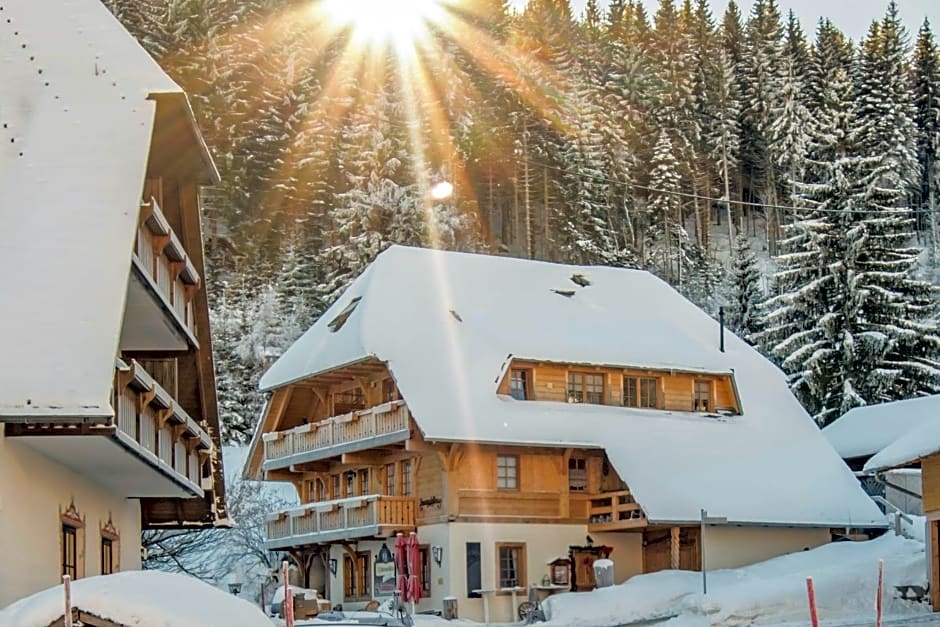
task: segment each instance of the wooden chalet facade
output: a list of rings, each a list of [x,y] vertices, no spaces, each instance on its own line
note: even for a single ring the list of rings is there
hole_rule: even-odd
[[[734,370],[719,361],[698,360],[666,366],[636,351],[623,350],[620,362],[609,358],[623,347],[607,352],[567,350],[544,350],[552,358],[537,358],[539,337],[517,339],[521,349],[494,330],[512,321],[496,319],[507,285],[486,286],[478,277],[503,276],[523,289],[547,273],[557,277],[607,274],[629,283],[643,273],[603,270],[396,247],[382,254],[370,269],[267,373],[261,385],[273,391],[252,446],[244,474],[249,477],[293,483],[303,505],[268,515],[267,547],[288,553],[299,566],[304,585],[321,589],[334,603],[353,604],[390,594],[394,584],[386,563],[396,534],[416,531],[422,550],[423,607],[439,607],[445,596],[458,596],[461,616],[502,621],[511,618],[531,583],[546,591],[593,589],[592,561],[607,554],[614,560],[616,580],[667,568],[700,569],[701,547],[699,515],[663,516],[651,500],[649,510],[640,490],[650,495],[650,480],[629,461],[654,445],[669,457],[669,435],[652,445],[638,440],[651,434],[639,423],[665,420],[674,428],[724,428],[747,416]],[[716,528],[708,534],[709,568],[734,566],[829,541],[829,524],[765,520],[763,525],[740,520],[734,527]],[[436,270],[448,277],[449,296],[438,295],[439,286],[409,291],[407,277],[430,276]],[[542,311],[546,327],[557,328],[551,307],[570,308],[569,297],[555,293],[530,307]],[[859,491],[837,496],[873,520],[878,514]],[[596,303],[578,315],[627,323],[624,315],[596,311]],[[848,472],[829,450],[828,462],[838,474]],[[685,481],[679,476],[652,482],[660,486]],[[493,267],[512,264],[519,278]],[[464,296],[460,304],[446,302],[455,292]],[[485,359],[479,353],[483,344],[493,344]],[[639,463],[651,473],[663,472],[651,464]],[[579,323],[566,312],[565,326]],[[408,291],[408,299],[394,298],[399,290]],[[727,455],[730,441],[714,454]],[[430,313],[437,302],[443,313]]]
[[[867,440],[876,439],[877,447],[871,447],[871,454],[861,470],[862,474],[897,492],[898,477],[908,473],[920,481],[910,491],[914,501],[918,501],[927,525],[924,536],[929,544],[927,551],[927,577],[930,600],[934,611],[940,611],[940,422],[936,419],[940,411],[940,394],[869,406],[866,413],[876,420],[864,436]],[[859,446],[847,432],[834,431],[829,434],[835,447],[848,449]],[[900,591],[917,596],[928,591],[918,590]],[[835,426],[849,414],[830,426]]]
[[[71,0],[51,12],[39,2],[6,2],[0,36],[0,66],[12,81],[0,93],[4,147],[0,155],[0,217],[8,240],[2,252],[4,325],[0,333],[9,361],[0,371],[0,523],[0,606],[60,582],[63,573],[78,578],[141,567],[141,529],[214,526],[226,518],[199,205],[199,186],[218,183],[218,176],[194,120],[186,97],[98,0]]]

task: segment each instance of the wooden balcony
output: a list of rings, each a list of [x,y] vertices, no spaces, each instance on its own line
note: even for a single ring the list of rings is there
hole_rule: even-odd
[[[213,444],[208,434],[145,369],[139,362],[116,360],[112,401],[114,414],[112,418],[85,421],[31,422],[7,425],[5,435],[16,438],[84,476],[107,486],[112,492],[132,498],[204,497],[204,488],[212,485],[208,460]]]
[[[629,491],[604,493],[591,497],[588,508],[588,532],[617,531],[635,529],[639,529],[647,526],[647,520],[644,513]]]
[[[194,346],[196,345],[196,329],[193,305],[193,299],[200,283],[200,277],[179,239],[170,226],[156,201],[152,199],[142,206],[133,261],[133,265],[153,295],[159,299],[163,308]]]
[[[289,430],[263,434],[264,450],[264,460],[262,468],[266,471],[329,458],[338,455],[406,441],[410,436],[409,411],[402,400],[382,404],[369,409],[359,410],[313,423],[302,425]]]
[[[161,472],[186,487],[194,494],[201,496],[204,460],[213,446],[210,437],[192,417],[176,403],[172,395],[151,376],[138,361],[131,360],[129,364],[119,361],[115,381],[115,424],[118,429],[116,436],[128,447]]]
[[[390,537],[399,531],[406,532],[415,529],[416,498],[412,497],[398,497],[375,495],[362,496],[310,504],[303,507],[271,514],[266,518],[266,548],[271,550],[346,539]]]

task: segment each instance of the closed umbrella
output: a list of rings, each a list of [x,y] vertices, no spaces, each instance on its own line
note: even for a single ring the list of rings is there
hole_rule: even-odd
[[[406,569],[407,562],[406,551],[406,540],[402,533],[398,533],[396,538],[394,559],[396,571],[396,589],[402,601],[406,601],[408,592]]]
[[[412,612],[414,614],[414,604],[421,599],[421,583],[419,578],[421,566],[420,553],[420,549],[417,536],[415,532],[411,532],[407,541],[406,548],[406,554],[408,566],[408,599],[413,603]]]

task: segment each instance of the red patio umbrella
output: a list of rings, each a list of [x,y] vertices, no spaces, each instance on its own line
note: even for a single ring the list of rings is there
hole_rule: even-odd
[[[406,601],[408,592],[406,569],[407,560],[406,553],[406,540],[402,533],[398,533],[396,538],[394,559],[396,571],[396,589],[399,594],[402,601]]]
[[[420,572],[421,566],[420,553],[420,549],[417,536],[415,532],[411,532],[406,543],[406,554],[409,574],[407,584],[408,600],[414,604],[421,599],[421,591]]]

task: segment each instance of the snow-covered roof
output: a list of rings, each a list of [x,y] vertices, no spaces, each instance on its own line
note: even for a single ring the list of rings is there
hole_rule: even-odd
[[[932,420],[940,420],[940,396],[932,396],[854,408],[821,431],[843,459],[874,456],[902,436],[923,423]],[[936,447],[940,450],[940,438]]]
[[[0,90],[0,228],[5,236],[0,251],[0,305],[3,311],[0,339],[6,367],[1,369],[0,414],[110,416],[109,396],[114,358],[117,350],[140,202],[157,111],[167,111],[166,119],[192,116],[185,95],[98,0],[61,0],[53,5],[35,0],[5,0],[0,17],[0,63],[3,78]],[[196,128],[191,123],[187,140],[171,149],[201,155],[203,178],[217,176]]]
[[[864,466],[864,471],[873,472],[913,463],[924,457],[940,452],[940,394],[928,397],[888,403],[879,406],[885,421],[902,420],[905,414],[916,413],[922,416],[922,420],[912,425],[870,459]]]
[[[736,523],[841,526],[883,524],[881,514],[790,392],[783,374],[748,345],[728,332],[725,353],[719,352],[719,325],[665,283],[647,272],[603,267],[579,267],[501,257],[445,252],[395,246],[382,253],[329,310],[263,376],[261,386],[269,390],[372,356],[387,363],[414,418],[427,440],[603,448],[652,522],[696,521],[702,508]],[[496,394],[498,384],[511,356],[533,360],[734,373],[744,415],[718,418],[691,413],[518,400]],[[337,330],[338,315],[358,297],[360,301]],[[570,278],[582,274],[591,284],[583,288]]]
[[[118,624],[131,625],[194,627],[208,627],[222,625],[245,627],[271,627],[271,622],[258,607],[192,577],[155,571],[127,571],[110,575],[84,578],[71,583],[73,607]],[[58,619],[60,623],[64,612],[63,586],[57,585],[20,600],[0,611],[0,625],[7,627],[35,627],[47,625]]]

